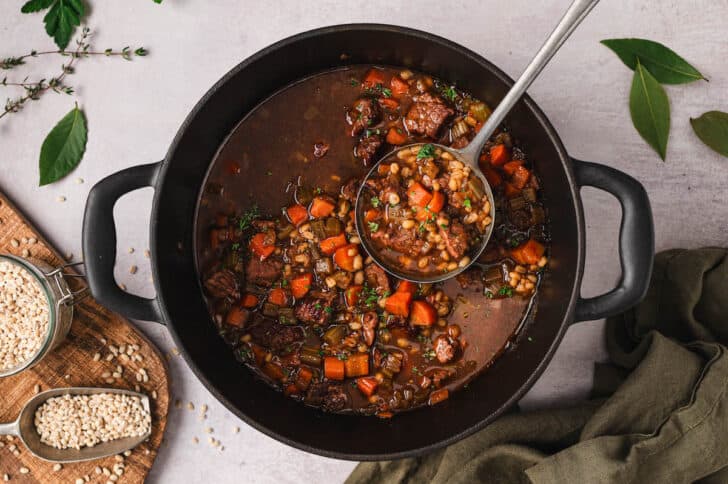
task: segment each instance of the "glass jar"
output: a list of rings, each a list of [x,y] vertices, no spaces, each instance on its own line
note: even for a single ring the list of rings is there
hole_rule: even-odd
[[[0,261],[5,261],[22,268],[32,275],[39,284],[45,296],[48,306],[48,330],[39,348],[33,356],[24,362],[14,367],[0,370],[0,378],[16,374],[37,364],[51,351],[64,341],[70,329],[73,318],[73,305],[87,295],[86,287],[75,292],[70,288],[66,277],[83,277],[78,274],[72,273],[64,273],[65,269],[82,263],[65,264],[55,268],[43,261],[32,258],[26,259],[8,254],[0,254]]]

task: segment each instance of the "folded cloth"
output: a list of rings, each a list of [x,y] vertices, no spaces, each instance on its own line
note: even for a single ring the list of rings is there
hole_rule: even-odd
[[[386,462],[360,463],[346,480],[347,484],[378,482],[451,483],[685,483],[728,483],[728,279],[728,248],[705,248],[693,250],[675,249],[658,254],[647,297],[639,305],[606,322],[606,340],[611,364],[596,364],[593,398],[577,407],[520,413],[516,411],[505,415],[480,432],[449,447],[422,457]]]

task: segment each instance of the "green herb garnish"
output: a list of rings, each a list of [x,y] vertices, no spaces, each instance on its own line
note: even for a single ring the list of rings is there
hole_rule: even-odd
[[[337,359],[341,360],[342,361],[346,361],[348,358],[348,354],[341,352],[336,355]]]
[[[444,88],[442,92],[444,96],[448,98],[449,100],[454,102],[458,95],[456,90],[454,86],[448,86]]]
[[[240,248],[240,244],[236,242],[231,245],[231,249],[234,250],[238,250]]]
[[[424,144],[420,149],[417,155],[416,159],[419,160],[425,158],[427,158],[434,157],[435,151],[435,147],[431,144]]]
[[[503,286],[498,290],[498,295],[502,296],[511,297],[513,296],[513,291],[512,287],[508,286]]]
[[[359,86],[360,84],[360,83],[357,79],[351,78],[349,82],[351,86]]]
[[[494,295],[492,291],[488,290],[486,290],[485,293],[485,297],[489,299],[493,299]]]
[[[471,202],[472,201],[468,198],[466,198],[463,202],[463,206],[467,208],[471,208],[472,207]]]
[[[387,88],[382,88],[381,91],[384,97],[387,98],[391,97],[392,96],[392,92],[391,89]]]
[[[375,222],[369,222],[368,225],[370,231],[375,232],[379,230],[379,224]]]
[[[371,205],[376,208],[379,207],[380,203],[380,201],[378,197],[372,197],[370,200]]]
[[[243,231],[250,227],[253,220],[257,219],[260,215],[257,205],[253,205],[250,209],[243,214],[238,220],[237,224],[240,230]]]
[[[333,308],[329,306],[326,306],[324,309],[324,310],[327,314],[331,314],[333,312]]]
[[[436,356],[435,351],[431,349],[423,353],[423,357],[428,361],[434,359]]]

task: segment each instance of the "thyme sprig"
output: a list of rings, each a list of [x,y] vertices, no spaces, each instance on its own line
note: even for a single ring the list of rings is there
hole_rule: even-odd
[[[3,59],[0,63],[0,68],[6,70],[25,64],[25,59],[45,55],[60,55],[69,59],[61,65],[61,74],[49,79],[44,78],[34,82],[28,82],[26,78],[19,82],[8,81],[6,76],[0,81],[0,85],[22,87],[25,91],[25,95],[15,98],[8,98],[0,118],[12,113],[16,113],[21,110],[26,102],[39,100],[42,94],[48,91],[70,95],[74,93],[74,88],[64,83],[66,76],[74,73],[74,65],[79,60],[93,55],[118,56],[126,60],[132,60],[133,56],[145,56],[149,53],[143,46],[133,50],[127,46],[120,50],[108,49],[101,51],[92,51],[90,42],[91,30],[85,26],[76,42],[76,50],[69,52],[64,50],[42,51],[33,50],[28,54]]]

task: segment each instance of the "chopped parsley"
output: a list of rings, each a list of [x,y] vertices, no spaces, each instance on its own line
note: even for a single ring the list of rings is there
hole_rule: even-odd
[[[498,295],[502,296],[511,297],[513,296],[513,291],[512,287],[508,286],[503,286],[498,290]]]
[[[240,244],[236,242],[237,243],[233,243],[231,247],[233,251],[234,250],[238,250],[240,248]]]
[[[485,297],[489,299],[493,299],[494,297],[493,291],[487,290],[485,292]]]
[[[336,355],[337,359],[341,360],[342,361],[346,361],[348,358],[348,354],[346,353],[341,352]]]
[[[240,230],[243,231],[250,227],[252,221],[256,219],[260,216],[257,204],[253,206],[241,216],[238,218],[237,224]]]
[[[285,279],[284,278],[281,282],[281,288],[282,286],[284,288],[288,286],[288,281]]]
[[[421,222],[418,227],[418,232],[423,234],[426,229],[425,228],[425,222]]]
[[[386,98],[388,98],[392,96],[392,93],[391,89],[387,88],[381,88],[382,95]]]
[[[472,201],[468,198],[466,198],[463,202],[463,206],[467,208],[471,208],[472,207],[471,202]]]
[[[376,208],[379,207],[380,203],[380,201],[378,197],[372,197],[370,201],[371,205]]]
[[[273,175],[272,171],[267,171],[267,176],[273,176]]]
[[[333,312],[333,308],[330,306],[326,306],[324,309],[324,310],[327,314],[331,314]]]
[[[420,375],[421,373],[421,371],[416,367],[412,367],[411,372],[416,375]]]
[[[378,135],[381,133],[379,129],[378,128],[376,129],[368,129],[365,131],[365,135],[366,137],[370,137],[375,134]]]
[[[349,82],[351,86],[359,86],[360,84],[360,83],[357,79],[351,78]]]
[[[249,361],[253,359],[253,356],[252,351],[250,347],[246,345],[247,346],[243,346],[240,350],[240,355],[245,361]]]
[[[314,304],[314,308],[317,310],[318,310],[322,309],[322,305],[318,302]]]
[[[423,353],[423,357],[428,361],[434,359],[436,356],[435,351],[431,349],[429,349]]]
[[[434,157],[435,151],[435,149],[433,145],[428,143],[422,146],[417,154],[417,160],[421,160],[419,159]]]
[[[368,225],[370,231],[375,232],[379,230],[379,224],[375,222],[369,222]]]
[[[442,90],[442,94],[452,102],[456,101],[455,100],[458,96],[458,94],[454,86],[447,86]]]

